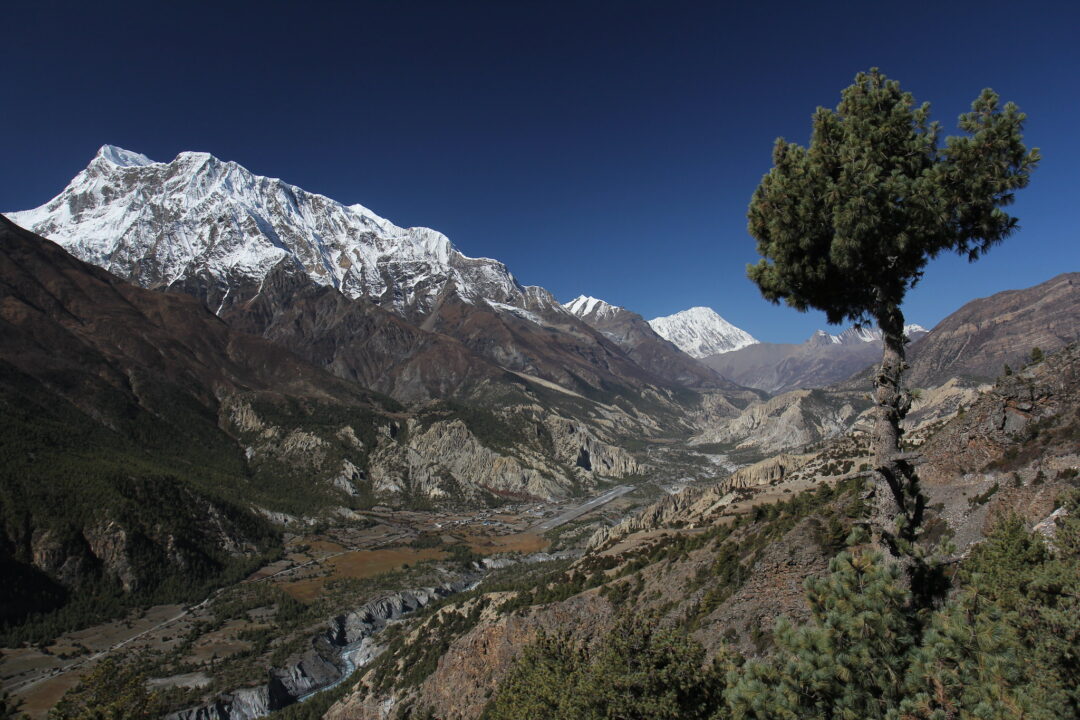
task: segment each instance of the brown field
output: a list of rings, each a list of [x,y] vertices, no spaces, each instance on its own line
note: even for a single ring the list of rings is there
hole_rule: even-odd
[[[346,548],[335,542],[323,539],[311,539],[304,543],[310,547],[307,553],[313,557],[333,554],[341,552]]]
[[[24,703],[18,709],[29,718],[44,718],[48,712],[60,699],[66,692],[77,684],[82,673],[89,668],[77,669],[60,675],[46,679],[23,692],[18,693],[16,697]]]
[[[301,602],[310,602],[320,595],[323,585],[331,578],[367,578],[399,568],[405,564],[444,557],[444,552],[436,548],[431,548],[416,550],[409,548],[393,548],[376,550],[350,552],[326,560],[322,567],[330,572],[325,576],[307,578],[297,581],[282,583],[282,589]]]
[[[546,537],[530,533],[520,533],[520,534],[497,536],[466,536],[465,540],[473,551],[482,554],[492,554],[506,552],[534,553],[542,551],[550,545],[550,541]]]
[[[184,660],[199,663],[210,660],[215,657],[222,659],[249,648],[253,645],[248,641],[236,639],[236,634],[243,629],[258,627],[247,620],[231,620],[217,630],[202,636],[194,644],[191,652]]]

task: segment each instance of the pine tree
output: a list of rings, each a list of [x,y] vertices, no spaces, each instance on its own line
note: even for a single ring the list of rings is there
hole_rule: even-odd
[[[78,686],[64,695],[63,699],[49,712],[49,720],[131,720],[160,717],[164,709],[157,693],[152,693],[147,689],[146,678],[134,662],[122,663],[110,656],[100,661],[91,672],[82,678]]]
[[[571,717],[583,700],[577,686],[587,656],[568,638],[541,634],[535,641],[523,650],[482,715],[482,720],[511,720],[530,717],[558,720]]]
[[[891,709],[898,707],[905,692],[904,679],[907,665],[918,638],[917,618],[911,608],[910,594],[899,580],[899,566],[883,563],[880,553],[870,552],[842,553],[831,561],[829,576],[807,581],[807,594],[812,616],[811,622],[797,628],[785,620],[778,622],[775,634],[777,650],[765,660],[751,662],[731,673],[725,698],[733,720],[810,720],[814,719],[867,720],[886,717]]]
[[[876,322],[883,334],[883,359],[875,378],[875,472],[868,499],[872,499],[869,527],[875,543],[896,557],[914,536],[921,514],[921,497],[913,470],[900,451],[900,424],[912,401],[901,385],[904,365],[904,319],[900,307],[908,289],[918,282],[928,261],[943,252],[956,252],[974,260],[1014,231],[1018,221],[1000,209],[1012,203],[1014,190],[1025,187],[1039,158],[1037,150],[1027,151],[1020,136],[1025,117],[1012,102],[1000,107],[998,95],[986,88],[958,122],[964,134],[939,143],[940,126],[930,120],[929,104],[916,105],[912,96],[875,69],[857,75],[854,84],[843,91],[837,110],[819,108],[814,115],[810,144],[805,148],[778,138],[773,151],[774,166],[754,193],[749,209],[749,229],[763,258],[747,272],[768,301],[782,301],[802,312],[812,307],[824,311],[829,322]]]
[[[658,628],[656,616],[627,614],[621,617],[590,652],[576,646],[569,638],[542,636],[523,651],[483,714],[483,720],[520,720],[525,717],[551,720],[706,720],[721,701],[722,678],[716,664],[706,664],[704,648],[677,629]]]

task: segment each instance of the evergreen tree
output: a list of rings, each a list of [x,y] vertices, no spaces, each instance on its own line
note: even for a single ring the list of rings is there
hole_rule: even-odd
[[[573,717],[583,699],[578,688],[581,670],[585,662],[585,654],[567,638],[542,635],[523,650],[482,715],[482,720],[510,720],[529,717],[559,719]]]
[[[897,707],[905,693],[904,680],[909,657],[918,640],[918,627],[908,592],[899,580],[899,568],[894,564],[884,564],[877,552],[842,553],[831,561],[829,576],[807,581],[807,594],[812,616],[811,622],[797,628],[785,620],[778,622],[775,634],[776,650],[768,659],[750,662],[731,672],[725,699],[734,720],[804,720],[817,719],[868,720],[887,717],[890,710]]]
[[[679,630],[658,628],[654,616],[625,615],[618,620],[614,629],[606,634],[591,653],[577,646],[569,639],[543,636],[523,651],[482,716],[483,720],[520,720],[524,718],[542,718],[549,720],[705,720],[721,702],[721,678],[717,664],[706,664],[704,648]]]
[[[19,713],[19,706],[21,703],[12,698],[6,691],[0,694],[0,720],[7,720],[18,717]]]
[[[156,718],[162,715],[164,708],[158,695],[148,691],[146,683],[147,678],[132,662],[122,663],[111,657],[106,657],[90,673],[82,678],[78,686],[64,695],[63,699],[49,712],[49,720],[135,720],[139,718]]]
[[[871,509],[869,524],[874,541],[895,557],[914,536],[921,515],[921,497],[912,468],[901,456],[899,426],[912,401],[901,385],[904,366],[904,319],[900,307],[906,292],[918,282],[928,261],[944,251],[956,252],[973,260],[1016,230],[1017,220],[1000,209],[1012,203],[1014,190],[1024,187],[1039,158],[1037,150],[1027,151],[1020,134],[1025,117],[1011,102],[1001,107],[994,91],[985,89],[958,122],[964,134],[939,143],[939,124],[930,121],[929,104],[920,104],[876,69],[856,76],[854,84],[843,91],[837,110],[819,108],[814,115],[811,139],[807,148],[778,139],[773,150],[774,166],[755,191],[748,212],[749,230],[763,258],[747,272],[767,300],[786,303],[802,312],[812,307],[825,312],[829,322],[876,322],[884,336],[883,361],[875,377],[875,476],[870,489]]]
[[[584,702],[577,718],[618,718],[628,720],[706,720],[721,700],[720,679],[714,668],[706,665],[704,648],[678,629],[657,627],[658,617],[624,615],[592,658],[580,685]]]

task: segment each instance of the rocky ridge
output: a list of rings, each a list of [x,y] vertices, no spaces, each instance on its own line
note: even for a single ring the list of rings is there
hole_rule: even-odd
[[[728,352],[703,358],[702,362],[731,380],[740,384],[772,393],[780,393],[796,389],[822,388],[842,381],[880,360],[882,349],[880,329],[866,327],[852,327],[835,336],[820,330],[800,344],[759,343]],[[927,331],[917,325],[908,325],[905,329],[908,338],[913,342],[926,335]]]
[[[732,388],[733,384],[699,363],[669,340],[664,338],[641,316],[624,308],[610,304],[593,297],[580,296],[564,306],[571,313],[612,341],[626,352],[638,365],[659,377],[682,386],[698,388]]]

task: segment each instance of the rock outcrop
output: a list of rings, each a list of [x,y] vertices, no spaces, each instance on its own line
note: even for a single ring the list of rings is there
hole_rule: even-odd
[[[1011,375],[1001,376],[996,384],[928,441],[921,450],[926,462],[919,472],[924,482],[941,483],[961,474],[980,471],[995,463],[1004,469],[1010,462],[1017,467],[1025,462],[1077,451],[1075,431],[1080,425],[1077,419],[1080,405],[1080,350],[1073,345]],[[1022,453],[1016,446],[1025,441],[1026,448]]]
[[[588,541],[587,551],[595,551],[611,545],[623,538],[635,533],[675,527],[699,527],[708,523],[741,496],[738,491],[782,482],[809,462],[815,456],[782,454],[739,469],[729,477],[711,486],[690,488],[664,498],[612,527],[598,529]]]
[[[792,391],[746,406],[736,417],[715,419],[695,438],[694,443],[717,443],[735,448],[756,450],[763,456],[803,447],[842,434],[850,429],[862,411],[869,406],[869,398],[861,391],[819,390]]]
[[[167,720],[253,720],[297,702],[300,698],[338,683],[353,666],[342,657],[343,648],[355,647],[372,638],[389,623],[426,606],[431,602],[464,590],[475,582],[476,578],[466,577],[438,586],[392,593],[369,602],[354,611],[331,619],[327,632],[313,638],[311,648],[290,659],[285,666],[271,670],[267,683],[255,687],[241,688],[222,695],[201,705],[168,714]],[[369,660],[377,653],[370,650],[361,662]]]

